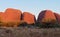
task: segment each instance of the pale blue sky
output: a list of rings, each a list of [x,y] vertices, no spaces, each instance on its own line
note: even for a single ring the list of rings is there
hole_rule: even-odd
[[[13,8],[18,9],[24,12],[25,11],[27,11],[33,14],[37,17],[40,11],[45,10],[46,9],[51,10],[55,12],[60,13],[60,0],[0,0],[0,11],[5,11],[6,8]]]

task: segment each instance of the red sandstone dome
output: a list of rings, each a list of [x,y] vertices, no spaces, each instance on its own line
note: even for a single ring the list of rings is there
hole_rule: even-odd
[[[3,13],[4,12],[0,12],[0,19],[1,17]]]
[[[2,12],[0,12],[0,21],[2,22],[5,17],[5,14]]]
[[[22,12],[21,11],[16,9],[9,8],[7,9],[6,10],[3,14],[1,11],[0,16],[0,20],[5,23],[9,23],[8,24],[4,24],[4,26],[17,26],[19,22],[20,24],[21,20],[21,16]]]
[[[22,19],[22,20],[28,24],[36,23],[35,22],[36,18],[34,18],[36,17],[28,12],[23,12]]]
[[[22,12],[21,11],[16,9],[15,9],[10,8],[6,9],[5,13],[5,17],[4,21],[7,22],[20,22],[22,20],[20,20]]]
[[[2,18],[3,12],[0,12],[0,21],[2,21]]]
[[[53,20],[56,20],[56,18],[53,12],[49,10],[44,10],[43,12],[42,10],[38,17],[38,20],[36,21],[41,22],[49,22]]]
[[[59,24],[60,22],[60,15],[56,13],[54,13],[58,22]]]

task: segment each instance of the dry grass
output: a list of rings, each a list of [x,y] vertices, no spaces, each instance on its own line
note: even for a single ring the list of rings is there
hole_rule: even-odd
[[[7,27],[3,28],[4,27],[0,28],[0,37],[60,37],[60,29],[58,28],[54,28],[44,29],[40,28],[42,29],[32,28],[27,28],[19,27],[15,28],[9,27],[5,28]]]

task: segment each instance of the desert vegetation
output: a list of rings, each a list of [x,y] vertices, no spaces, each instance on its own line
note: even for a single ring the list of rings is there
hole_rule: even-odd
[[[27,27],[30,28],[28,27],[32,28],[30,27],[37,28],[35,27],[42,28],[60,28],[60,25],[57,21],[53,20],[50,22],[37,22],[32,24],[28,24],[25,22],[20,24],[18,27]]]

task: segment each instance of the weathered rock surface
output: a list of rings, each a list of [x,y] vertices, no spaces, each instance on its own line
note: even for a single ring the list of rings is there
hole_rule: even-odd
[[[16,28],[17,24],[18,26],[21,21],[21,16],[22,12],[21,11],[16,9],[9,8],[7,9],[6,10],[3,14],[1,11],[0,16],[0,20],[2,24],[0,25],[5,26],[15,26]]]
[[[5,13],[6,17],[5,22],[20,22],[22,12],[21,11],[16,9],[9,8],[7,9],[6,9]]]
[[[42,10],[38,17],[37,21],[40,22],[51,22],[52,20],[56,20],[56,18],[53,12],[49,10],[44,10],[43,12]]]
[[[23,12],[22,19],[22,20],[28,24],[32,24],[35,23],[36,19],[34,15],[33,15],[28,12]]]
[[[54,13],[56,18],[58,22],[59,24],[60,22],[60,15],[56,13]]]

